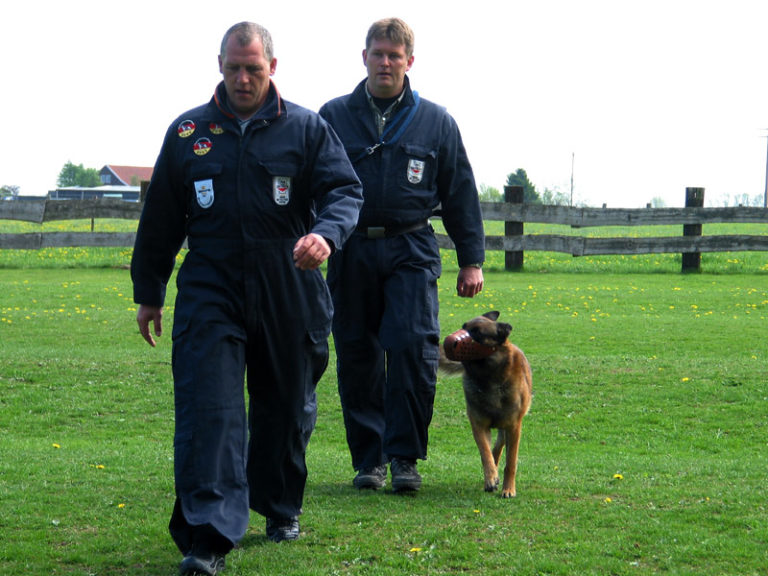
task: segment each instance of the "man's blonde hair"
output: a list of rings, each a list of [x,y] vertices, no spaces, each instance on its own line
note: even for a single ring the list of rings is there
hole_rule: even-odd
[[[379,40],[386,39],[396,44],[404,45],[406,54],[409,58],[412,56],[414,47],[414,34],[411,28],[402,20],[398,18],[386,18],[374,22],[369,28],[366,39],[366,50],[369,49],[371,44],[374,39]]]

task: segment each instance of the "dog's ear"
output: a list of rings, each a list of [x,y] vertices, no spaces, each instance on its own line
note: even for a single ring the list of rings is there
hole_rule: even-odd
[[[512,325],[505,323],[497,323],[497,339],[499,343],[503,343],[507,339],[510,334],[512,330]]]
[[[494,310],[483,314],[483,316],[493,321],[497,321],[498,318],[501,312]]]

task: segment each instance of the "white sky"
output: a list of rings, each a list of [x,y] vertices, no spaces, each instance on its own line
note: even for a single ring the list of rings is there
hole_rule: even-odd
[[[706,204],[744,194],[761,197],[765,190],[768,111],[768,3],[763,0],[476,0],[469,2],[422,0],[371,2],[331,0],[229,1],[225,0],[25,1],[4,9],[0,24],[3,83],[0,95],[4,131],[0,144],[0,185],[19,185],[22,194],[43,195],[53,188],[62,166],[69,161],[99,170],[104,164],[153,166],[167,125],[181,112],[208,101],[220,77],[216,61],[221,36],[233,22],[253,19],[272,31],[278,65],[274,79],[284,98],[315,110],[332,97],[350,92],[365,75],[361,54],[368,25],[379,17],[398,16],[408,21],[416,33],[415,62],[409,76],[422,97],[446,106],[459,123],[478,183],[503,189],[507,174],[523,167],[540,192],[549,187],[569,193],[573,158],[574,200],[598,206],[637,207],[659,197],[669,206],[682,206],[687,186],[706,187]]]

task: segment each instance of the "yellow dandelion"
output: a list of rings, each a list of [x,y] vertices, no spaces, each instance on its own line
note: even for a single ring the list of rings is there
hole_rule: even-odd
[[[622,474],[616,473],[618,474],[614,474],[613,479],[616,480],[623,480],[623,478],[624,478]]]
[[[53,442],[52,447],[56,449],[60,449],[61,448],[60,444],[56,443],[54,443]]]
[[[409,552],[413,553],[417,553],[422,551],[422,548],[416,547],[414,547],[410,549]]]

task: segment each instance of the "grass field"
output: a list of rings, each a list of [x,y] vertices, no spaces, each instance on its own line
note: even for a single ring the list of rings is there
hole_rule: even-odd
[[[495,308],[514,326],[513,340],[526,351],[534,370],[534,403],[524,423],[516,500],[483,493],[479,458],[466,420],[459,378],[440,377],[427,461],[420,464],[425,484],[416,496],[354,491],[333,370],[327,371],[319,387],[319,419],[308,453],[310,473],[299,542],[274,545],[265,540],[263,519],[254,514],[246,539],[228,558],[227,575],[424,575],[469,574],[507,575],[635,574],[768,575],[768,269],[761,254],[703,255],[702,274],[680,275],[680,256],[578,259],[560,255],[527,253],[525,273],[504,273],[501,253],[490,254],[485,291],[473,301],[454,296],[455,258],[446,252],[441,290],[441,321],[445,335],[476,314]],[[0,572],[4,575],[175,575],[180,558],[166,531],[173,498],[172,461],[173,400],[170,376],[170,338],[165,335],[153,350],[137,334],[127,262],[131,251],[62,249],[33,252],[0,251]]]

